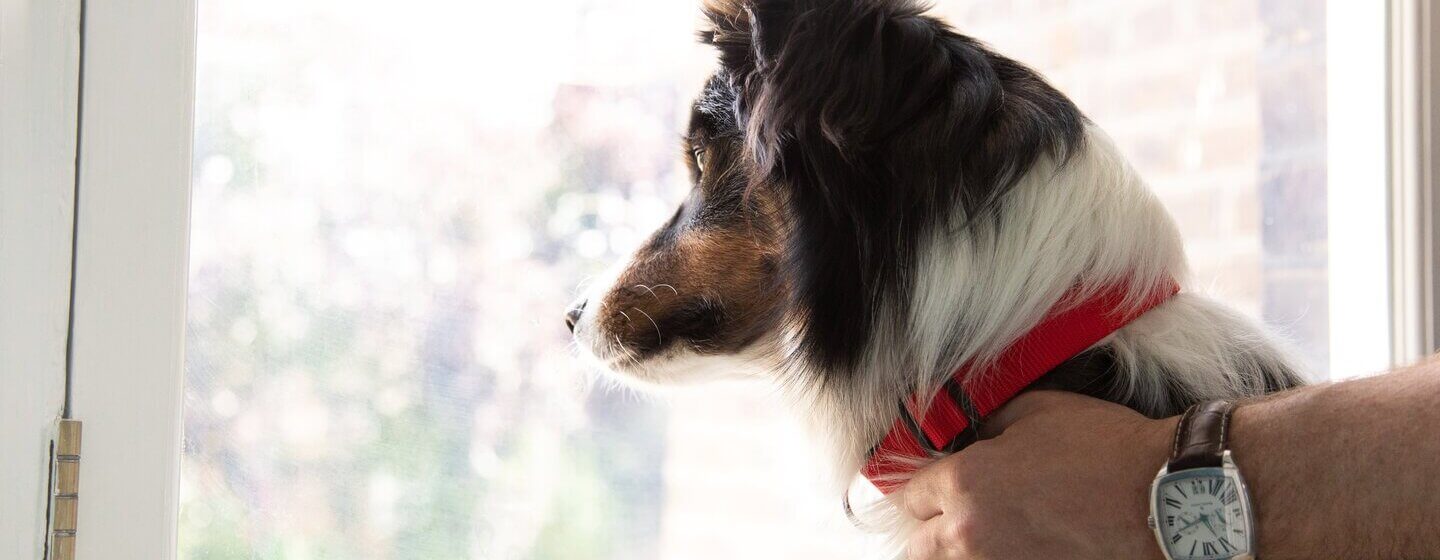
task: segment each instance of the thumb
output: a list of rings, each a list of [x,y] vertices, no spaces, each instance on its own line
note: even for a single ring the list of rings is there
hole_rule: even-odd
[[[1065,391],[1045,390],[1034,390],[1021,393],[987,417],[983,423],[982,436],[988,438],[997,436],[1011,426],[1025,418],[1047,412],[1061,410],[1077,411],[1101,405],[1117,406],[1095,398]]]

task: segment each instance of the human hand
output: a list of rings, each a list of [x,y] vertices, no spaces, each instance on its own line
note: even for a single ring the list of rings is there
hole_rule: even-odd
[[[1147,526],[1149,484],[1168,453],[1176,419],[1152,420],[1119,405],[1071,393],[1032,390],[1017,397],[989,418],[982,430],[987,438],[920,471],[903,489],[902,504],[905,513],[922,522],[909,541],[908,552],[910,560],[1073,558],[1161,558],[1160,550]]]

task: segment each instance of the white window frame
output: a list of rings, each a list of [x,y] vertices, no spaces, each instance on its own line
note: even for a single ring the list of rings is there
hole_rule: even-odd
[[[1390,37],[1388,54],[1390,181],[1389,191],[1391,284],[1392,356],[1395,363],[1410,363],[1435,353],[1440,347],[1440,277],[1435,269],[1440,260],[1440,182],[1440,160],[1434,151],[1440,148],[1440,114],[1434,107],[1440,100],[1440,76],[1436,66],[1440,63],[1440,10],[1431,0],[1392,0],[1388,3]]]
[[[70,285],[77,103],[79,0],[0,0],[0,559],[35,559],[44,554],[50,447],[63,406]]]
[[[84,423],[77,559],[162,560],[176,557],[184,338],[195,55],[195,0],[137,0],[89,3],[83,8],[84,65],[79,64],[82,0],[0,0],[0,119],[0,292],[0,325],[0,495],[0,557],[37,559],[43,549],[47,447],[64,399],[67,316],[73,303],[69,390],[72,416]],[[1358,240],[1345,246],[1332,243],[1330,297],[1332,368],[1337,377],[1376,371],[1429,354],[1436,348],[1438,215],[1435,111],[1438,10],[1426,0],[1393,0],[1383,3],[1328,0],[1329,79],[1345,76],[1347,88],[1330,87],[1332,111],[1329,173],[1330,237]],[[1373,77],[1373,87],[1354,89],[1355,75]],[[1367,182],[1377,189],[1350,188]]]
[[[1399,338],[1393,319],[1395,305],[1391,282],[1395,272],[1388,247],[1394,245],[1387,224],[1390,219],[1391,161],[1389,98],[1394,89],[1386,63],[1393,42],[1388,2],[1326,1],[1328,140],[1327,166],[1328,284],[1330,378],[1343,379],[1385,371],[1398,360],[1391,342]]]
[[[73,416],[84,424],[77,559],[160,560],[176,557],[184,337],[193,125],[196,5],[194,0],[89,1],[85,6],[83,76],[70,400]]]
[[[0,301],[5,302],[0,327],[1,435],[0,558],[41,559],[45,544],[49,440],[65,400],[69,415],[83,424],[75,558],[115,560],[164,560],[176,557],[181,414],[195,54],[195,0],[60,1],[46,0],[0,0],[3,23],[0,112],[0,219]],[[69,364],[68,398],[63,396]]]
[[[1397,365],[1413,363],[1440,350],[1440,242],[1440,160],[1434,152],[1440,145],[1440,113],[1433,109],[1440,100],[1440,8],[1429,0],[1391,0],[1384,2],[1326,1],[1329,123],[1328,162],[1329,290],[1331,378],[1343,379],[1381,372]],[[1373,272],[1385,269],[1385,277]]]

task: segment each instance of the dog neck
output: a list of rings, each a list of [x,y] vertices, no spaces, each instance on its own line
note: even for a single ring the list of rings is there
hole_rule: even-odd
[[[1122,288],[1106,290],[1085,298],[1068,298],[1041,322],[1010,345],[989,365],[960,367],[928,401],[912,398],[898,404],[899,416],[883,439],[871,450],[861,471],[878,489],[887,494],[898,488],[918,466],[937,455],[955,453],[976,441],[985,418],[1058,366],[1096,344],[1149,310],[1168,300],[1180,290],[1173,282],[1168,289],[1156,291],[1140,306],[1124,305],[1128,293]]]
[[[1174,279],[1187,277],[1184,255],[1175,226],[1162,207],[1102,133],[1089,134],[1084,149],[1062,165],[1048,159],[1037,164],[997,209],[998,220],[936,228],[918,247],[919,258],[905,288],[877,305],[876,320],[857,371],[832,376],[821,366],[805,362],[802,354],[781,371],[782,390],[792,395],[818,446],[834,459],[831,483],[843,487],[872,460],[875,447],[897,424],[899,402],[918,399],[921,411],[930,406],[930,397],[958,375],[968,383],[990,383],[992,378],[1014,374],[994,367],[1031,332],[1041,328],[1050,316],[1098,298],[1105,312],[1137,315],[1160,298],[1171,296]],[[1111,333],[1107,331],[1061,355],[1059,362],[1073,357]],[[1150,385],[1125,384],[1119,391],[1150,390]],[[1109,302],[1101,295],[1111,291],[1124,295],[1121,301]],[[1030,371],[1030,379],[1042,376],[1056,364]],[[781,356],[792,356],[791,344],[781,344]]]

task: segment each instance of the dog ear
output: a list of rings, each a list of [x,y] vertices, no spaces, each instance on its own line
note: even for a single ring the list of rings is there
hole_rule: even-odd
[[[1046,152],[1064,161],[1080,142],[1085,118],[1071,102],[1026,66],[1001,56],[926,14],[918,0],[704,0],[704,12],[711,25],[700,36],[719,50],[722,76],[736,93],[735,115],[760,172],[779,179],[794,178],[799,157],[839,157],[846,167],[871,170],[928,167],[912,178],[952,189],[968,213],[988,205],[1006,190]],[[853,171],[813,162],[809,172]],[[873,177],[891,186],[906,177]]]
[[[922,15],[923,8],[911,0],[706,0],[704,11],[711,26],[701,34],[703,41],[718,48],[722,68],[739,92],[750,145],[762,167],[773,172],[787,140],[803,140],[810,135],[848,153],[875,147],[900,126],[937,105],[935,97],[945,81],[953,77],[952,60],[938,39],[944,24]]]
[[[708,24],[699,33],[700,42],[716,47],[719,55],[720,66],[727,77],[748,76],[753,69],[753,49],[751,41],[750,5],[746,0],[703,0],[702,11]]]
[[[749,77],[755,69],[767,67],[766,62],[774,58],[787,37],[792,16],[796,8],[796,3],[788,0],[704,0],[703,12],[710,25],[700,33],[702,42],[716,46],[721,56],[721,64],[732,76]]]

